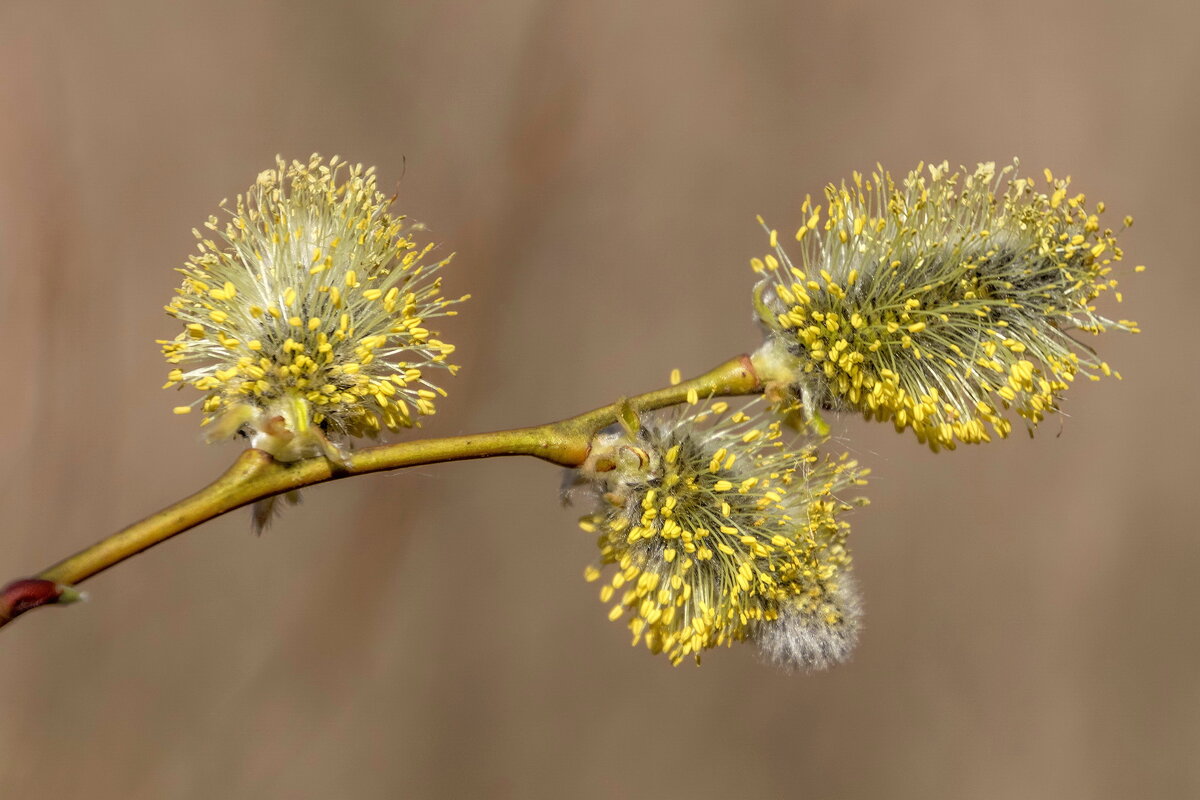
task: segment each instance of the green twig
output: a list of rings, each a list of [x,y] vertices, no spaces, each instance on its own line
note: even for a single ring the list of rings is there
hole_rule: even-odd
[[[686,402],[689,396],[745,395],[763,390],[749,358],[741,355],[692,380],[615,403],[572,418],[540,426],[445,438],[418,440],[369,448],[352,452],[344,469],[321,457],[289,463],[278,462],[262,450],[246,450],[222,477],[198,492],[40,572],[31,580],[51,583],[59,590],[34,594],[19,588],[30,585],[30,579],[17,580],[0,592],[0,627],[31,608],[61,602],[66,596],[60,589],[77,585],[136,554],[222,514],[272,496],[308,486],[357,475],[441,462],[511,455],[528,455],[571,468],[584,463],[596,432],[613,423],[625,402],[637,410],[652,410]]]

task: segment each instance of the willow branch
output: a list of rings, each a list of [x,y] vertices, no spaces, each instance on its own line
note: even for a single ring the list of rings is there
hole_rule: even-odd
[[[611,404],[578,416],[539,426],[444,438],[424,439],[368,448],[352,452],[344,469],[321,457],[288,463],[278,462],[261,450],[247,449],[221,477],[198,492],[28,578],[15,581],[0,591],[0,627],[26,610],[79,597],[67,588],[81,583],[139,553],[207,521],[241,507],[278,494],[334,480],[419,465],[499,456],[526,455],[567,467],[579,466],[587,458],[594,435],[615,421],[626,403],[637,411],[648,411],[686,402],[689,396],[745,395],[761,391],[761,385],[748,356],[739,356],[691,380]]]

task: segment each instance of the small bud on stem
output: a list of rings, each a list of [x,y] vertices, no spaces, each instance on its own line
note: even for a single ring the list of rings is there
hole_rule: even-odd
[[[0,590],[0,622],[7,622],[31,609],[46,605],[74,603],[86,599],[84,595],[73,587],[38,578],[26,578],[13,581]]]

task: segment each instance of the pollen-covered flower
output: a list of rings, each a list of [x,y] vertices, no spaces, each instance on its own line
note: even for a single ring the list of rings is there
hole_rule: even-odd
[[[707,648],[755,637],[781,661],[815,668],[848,656],[849,647],[790,647],[770,645],[774,626],[793,628],[797,619],[852,642],[858,606],[844,599],[854,590],[844,581],[851,560],[845,546],[848,527],[838,516],[850,506],[843,494],[862,482],[866,473],[844,455],[837,459],[822,458],[811,440],[796,450],[785,448],[779,419],[760,413],[763,401],[758,399],[733,412],[725,401],[627,420],[621,431],[599,435],[579,478],[594,487],[599,498],[598,511],[580,520],[582,529],[599,534],[600,566],[587,568],[586,578],[597,581],[609,564],[612,572],[600,593],[602,602],[613,602],[610,620],[628,614],[634,643],[667,655],[674,664]]]
[[[336,458],[339,452],[329,439],[368,436],[415,425],[418,417],[434,413],[434,399],[444,392],[430,380],[436,369],[457,370],[446,361],[454,349],[428,328],[430,319],[456,313],[446,308],[457,301],[441,297],[438,271],[450,259],[426,260],[433,245],[419,246],[411,236],[419,227],[388,211],[391,200],[378,191],[374,170],[314,156],[307,162],[277,160],[277,168],[263,172],[245,196],[238,196],[224,223],[212,216],[206,224],[213,238],[196,231],[200,249],[181,270],[184,283],[165,310],[185,325],[175,340],[160,342],[172,368],[166,387],[188,384],[206,393],[200,402],[213,440],[247,430],[254,445],[285,461],[321,454]]]
[[[898,187],[882,169],[867,179],[856,173],[851,183],[826,188],[827,213],[807,199],[802,209],[807,219],[798,232],[800,260],[794,264],[770,231],[774,253],[751,263],[765,277],[755,291],[757,312],[770,334],[755,359],[761,373],[794,387],[811,415],[821,408],[855,408],[869,418],[892,421],[898,430],[910,428],[934,449],[990,440],[985,422],[1002,438],[1010,432],[1009,408],[1025,419],[1030,432],[1047,413],[1058,410],[1060,395],[1080,372],[1094,379],[1113,372],[1089,347],[1072,337],[1072,331],[1098,334],[1112,327],[1137,332],[1136,322],[1100,317],[1092,301],[1118,283],[1109,275],[1122,254],[1112,229],[1101,226],[1102,202],[1089,211],[1083,194],[1069,194],[1069,179],[1056,179],[1046,170],[1047,189],[1038,191],[1033,180],[1017,177],[1015,165],[997,172],[993,164],[981,164],[972,172],[952,172],[946,163],[930,168],[926,178],[918,166]]]

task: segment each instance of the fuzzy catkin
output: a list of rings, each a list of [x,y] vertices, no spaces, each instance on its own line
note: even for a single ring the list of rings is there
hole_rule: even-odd
[[[934,449],[987,441],[1011,432],[1010,411],[1023,418],[1031,431],[1046,415],[1060,409],[1061,396],[1080,373],[1092,378],[1116,373],[1073,333],[1097,334],[1113,328],[1137,332],[1137,323],[1100,316],[1092,302],[1105,291],[1121,299],[1111,272],[1123,255],[1113,230],[1100,225],[1103,202],[1089,210],[1084,194],[1068,195],[1069,181],[1046,173],[1045,192],[1010,167],[997,171],[994,164],[981,164],[973,171],[953,172],[946,163],[910,172],[898,185],[885,170],[825,189],[826,207],[804,202],[805,221],[796,234],[799,257],[794,261],[771,230],[772,254],[752,260],[752,267],[764,277],[755,290],[755,306],[768,338],[754,359],[762,372],[797,395],[812,418],[822,409],[857,410],[870,419],[892,422],[898,431],[909,430]]]

